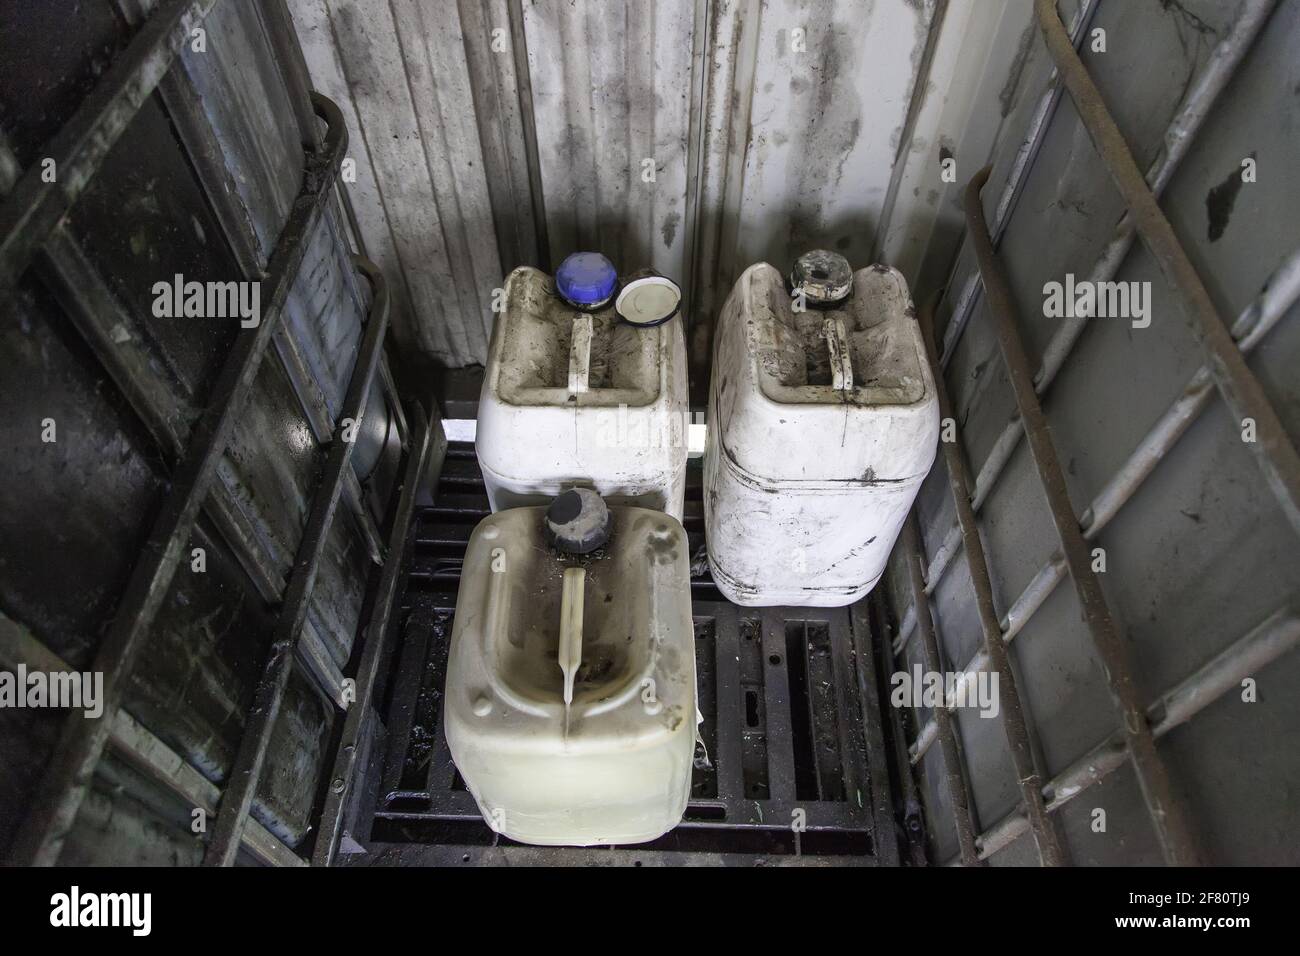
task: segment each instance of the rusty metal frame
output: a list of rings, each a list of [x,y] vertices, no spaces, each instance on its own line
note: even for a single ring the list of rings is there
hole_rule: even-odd
[[[1219,96],[1223,92],[1274,8],[1276,0],[1251,0],[1228,34],[1218,44],[1182,100],[1179,109],[1164,132],[1162,149],[1145,176],[1154,194],[1159,197],[1173,177]],[[972,506],[978,514],[1001,475],[1024,434],[1017,419],[1007,423],[976,474],[972,495]],[[1034,380],[1039,395],[1045,394],[1067,359],[1088,320],[1080,317],[1064,320],[1047,345]],[[1136,240],[1137,232],[1131,215],[1123,216],[1089,272],[1089,281],[1106,281],[1113,277]],[[946,329],[944,360],[945,367],[965,327],[975,293],[980,287],[978,269],[972,273]],[[927,564],[927,592],[932,594],[961,546],[961,528],[954,523]],[[999,202],[994,240],[1006,225],[1007,193],[1015,183],[1008,183]],[[902,642],[910,638],[915,621],[910,615],[905,616],[900,631]],[[1024,176],[1022,166],[1017,166],[1018,175]],[[1073,34],[1076,45],[1079,34],[1076,28]]]
[[[1069,497],[1063,471],[1034,387],[1032,373],[1018,327],[1018,312],[1005,268],[991,245],[979,192],[990,175],[988,166],[975,175],[965,191],[966,217],[1000,350],[1039,479],[1051,513],[1066,566],[1075,587],[1081,610],[1106,674],[1109,691],[1120,718],[1129,755],[1167,863],[1185,865],[1200,862],[1190,825],[1175,795],[1138,696],[1128,658],[1128,652],[1091,563],[1091,556]]]
[[[920,324],[939,405],[941,419],[952,424],[953,435],[940,443],[946,466],[950,489],[963,539],[965,555],[974,593],[989,669],[998,676],[1003,711],[1001,721],[1016,774],[1022,801],[1042,863],[1049,866],[1066,865],[1069,859],[1055,824],[1048,816],[1042,792],[1042,781],[1038,757],[1031,742],[1026,707],[1003,639],[994,603],[992,581],[971,499],[969,476],[953,406],[947,390],[933,329],[933,301],[923,308]],[[949,712],[946,700],[936,709],[936,714]],[[918,600],[928,600],[922,589]]]
[[[1071,43],[1056,12],[1055,0],[1035,0],[1035,12],[1046,43],[1098,154],[1124,198],[1137,231],[1168,282],[1179,295],[1193,335],[1204,351],[1212,379],[1237,421],[1254,420],[1257,439],[1247,443],[1292,526],[1300,533],[1300,458],[1267,395],[1248,365],[1141,171],[1099,91]]]
[[[365,628],[366,642],[355,676],[356,688],[355,700],[349,706],[335,755],[312,857],[313,865],[328,866],[334,861],[345,809],[352,794],[360,751],[398,587],[405,543],[408,539],[419,484],[428,470],[433,446],[433,430],[441,427],[436,422],[431,426],[421,406],[413,404],[412,411],[414,430],[387,544],[387,556],[378,583],[376,596]]]
[[[211,813],[216,809],[220,794],[219,789],[168,745],[143,726],[123,708],[113,714],[104,714],[101,719],[111,722],[112,728],[108,746],[125,761],[165,788],[189,806]],[[0,667],[15,669],[22,663],[31,671],[39,670],[49,673],[71,672],[73,668],[27,629],[0,612]],[[244,847],[253,858],[267,865],[286,866],[303,866],[307,863],[265,827],[255,821],[244,834]]]
[[[980,864],[975,838],[977,830],[961,753],[952,716],[946,708],[941,706],[935,710],[935,719],[943,754],[944,780],[948,793],[962,864],[970,866]],[[899,542],[907,570],[909,584],[917,612],[917,629],[921,637],[921,648],[926,668],[933,673],[942,672],[939,649],[924,585],[920,535],[915,515],[909,514]]]
[[[271,294],[258,326],[240,334],[185,448],[181,409],[142,369],[94,349],[166,452],[178,460],[165,501],[93,665],[105,675],[105,720],[95,721],[70,714],[13,849],[15,861],[55,864],[106,745],[111,745],[157,781],[198,807],[219,813],[206,862],[231,863],[242,845],[265,864],[304,865],[306,861],[247,816],[302,632],[312,587],[340,498],[356,513],[373,559],[381,565],[361,662],[379,660],[411,510],[428,458],[431,428],[418,404],[412,406],[417,432],[413,435],[384,354],[389,300],[379,269],[358,257],[356,264],[374,286],[370,315],[339,420],[361,421],[375,376],[379,375],[405,457],[388,547],[384,550],[350,467],[352,441],[329,442],[322,476],[286,589],[272,649],[225,796],[120,708],[125,687],[192,534],[200,508],[208,507],[262,595],[278,601],[283,583],[268,558],[230,516],[215,475],[270,343],[281,333],[284,304],[298,277],[308,240],[334,193],[347,136],[341,112],[330,100],[307,90],[300,62],[282,64],[307,151],[302,190],[266,268]],[[0,215],[0,296],[9,296],[34,257],[75,310],[90,311],[101,283],[87,292],[74,280],[85,256],[60,228],[65,216],[145,102],[166,79],[183,43],[217,0],[173,0],[145,20],[121,57],[46,149],[61,173],[57,184],[42,183],[38,167],[4,187],[9,194]],[[277,0],[268,13],[278,56],[286,56],[287,9]],[[62,665],[34,640],[15,640],[9,649]],[[93,348],[101,332],[97,317],[82,315],[81,328]],[[299,393],[304,412],[312,424],[322,411]],[[336,762],[348,753],[341,742]]]
[[[1084,538],[1092,542],[1139,489],[1194,420],[1208,405],[1214,391],[1208,368],[1202,367],[1196,372],[1120,468],[1094,498],[1079,521]],[[1233,326],[1233,334],[1243,352],[1249,354],[1300,299],[1300,248],[1295,249],[1265,283],[1261,295],[1241,312]],[[1067,574],[1062,554],[1054,553],[1010,605],[1000,622],[1004,642],[1012,642]],[[912,748],[911,762],[916,764],[936,739],[937,728],[932,720],[920,730]],[[981,650],[965,665],[960,681],[988,666],[988,656]]]
[[[1130,206],[1092,272],[1104,276],[1115,269],[1138,235],[1145,240],[1174,289],[1182,296],[1197,339],[1208,359],[1076,523],[1071,507],[1065,537],[1091,542],[1123,506],[1209,401],[1216,385],[1236,414],[1276,423],[1275,412],[1242,359],[1280,320],[1300,296],[1300,249],[1293,253],[1268,280],[1259,298],[1243,311],[1229,329],[1223,324],[1156,201],[1206,116],[1275,6],[1272,0],[1251,3],[1212,55],[1209,64],[1188,92],[1165,137],[1165,152],[1143,178],[1081,61],[1050,0],[1036,0],[1037,15],[1060,73],[1094,142]],[[1126,761],[1131,752],[1127,733],[1119,732],[1042,789],[1048,812]],[[1011,642],[1073,567],[1063,543],[997,622],[1001,643]],[[1252,444],[1270,487],[1294,525],[1297,476],[1294,447],[1274,429],[1271,440]],[[1033,402],[1051,383],[1081,332],[1081,320],[1052,338],[1039,371],[1017,393],[1017,405],[1027,398]],[[994,447],[966,501],[977,511],[1004,467],[1024,430],[1021,417],[1011,422]],[[1029,818],[1018,809],[978,839],[980,856],[985,858],[1030,828]],[[1152,815],[1167,859],[1178,862],[1197,859],[1191,839],[1168,831],[1164,810],[1157,805]],[[931,560],[926,591],[930,593],[967,537],[959,521]],[[1235,645],[1191,679],[1196,686],[1224,679],[1214,668],[1232,669]],[[915,765],[943,731],[933,719],[920,729],[910,760]],[[905,617],[893,650],[900,654],[919,621],[915,603]],[[986,647],[967,664],[959,680],[965,681],[993,663]],[[988,229],[971,227],[974,243],[996,261]],[[1184,706],[1186,721],[1205,704],[1182,685],[1169,694],[1181,694],[1197,706]],[[967,194],[968,226],[975,206],[983,217],[977,194],[988,170],[976,178],[974,203]],[[1152,710],[1152,738],[1169,729]],[[1277,654],[1296,641],[1261,644]],[[975,278],[989,281],[984,257]],[[1186,823],[1175,819],[1172,825],[1186,837]],[[1275,627],[1296,628],[1293,615]],[[1131,721],[1136,713],[1131,706],[1124,711]]]
[[[1228,691],[1240,688],[1240,682],[1300,645],[1300,612],[1294,601],[1280,608],[1191,675],[1163,695],[1146,710],[1146,717],[1157,739],[1191,719]],[[1042,790],[1049,812],[1054,812],[1123,765],[1126,761],[1127,749],[1122,733],[1117,731],[1090,750],[1050,781]],[[1027,819],[1017,811],[1013,811],[980,835],[978,841],[980,856],[986,858],[1008,845],[1028,829]]]

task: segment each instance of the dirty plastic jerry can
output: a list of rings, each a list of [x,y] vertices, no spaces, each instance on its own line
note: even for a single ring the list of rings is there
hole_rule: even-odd
[[[743,272],[725,305],[715,333],[704,478],[708,562],[716,585],[731,601],[743,605],[846,606],[868,593],[878,580],[916,494],[935,457],[940,422],[936,392],[905,280],[896,270],[879,264],[853,272],[837,254],[818,252],[800,258],[788,288],[780,272],[764,262]]]
[[[450,648],[444,708],[445,733],[452,758],[490,828],[513,840],[540,845],[631,844],[655,839],[680,823],[689,798],[697,721],[694,648],[687,535],[678,521],[658,511],[628,506],[605,507],[594,493],[584,489],[559,496],[551,506],[508,509],[484,519],[472,533],[463,567]]]
[[[493,329],[478,415],[476,449],[492,510],[546,503],[568,486],[590,486],[612,504],[631,504],[661,511],[682,519],[687,455],[686,434],[687,368],[682,321],[669,315],[653,325],[636,325],[620,315],[640,316],[628,303],[656,306],[668,281],[651,275],[626,285],[616,297],[617,279],[604,257],[583,253],[566,259],[555,280],[539,270],[521,266],[507,278],[504,308]],[[580,272],[570,267],[575,260],[595,259],[598,265]]]

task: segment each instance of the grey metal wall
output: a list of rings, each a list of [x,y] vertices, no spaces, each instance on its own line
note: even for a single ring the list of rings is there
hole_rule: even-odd
[[[1159,747],[1206,860],[1218,863],[1295,864],[1300,857],[1292,834],[1300,820],[1295,788],[1300,779],[1297,625],[1300,567],[1298,539],[1221,399],[1213,393],[1207,406],[1097,538],[1108,559],[1101,581],[1126,641],[1142,700],[1153,703],[1270,619],[1276,647],[1245,673],[1256,682],[1258,701],[1246,702],[1236,680],[1198,715],[1161,738]],[[1300,330],[1293,265],[1300,250],[1300,197],[1292,178],[1300,164],[1299,3],[1281,0],[1209,113],[1164,193],[1162,206],[1228,325],[1279,282],[1276,269],[1293,263],[1287,309],[1248,359],[1293,440],[1300,439]],[[1078,515],[1106,486],[1204,361],[1173,291],[1140,241],[1123,260],[1116,279],[1151,282],[1153,309],[1148,329],[1120,319],[1092,319],[1042,400]],[[1062,321],[1044,316],[1044,284],[1071,272],[1084,279],[1118,223],[1123,205],[1067,96],[1051,115],[1005,224],[999,251],[1010,273],[1030,361],[1035,368]],[[1143,171],[1169,150],[1166,130],[1218,46],[1255,3],[1103,1],[1088,26],[1106,30],[1107,50],[1081,52]],[[1062,771],[1115,731],[1116,718],[1101,667],[1067,578],[1015,638],[1011,647],[1047,780]],[[1004,615],[1058,545],[1029,453],[1021,441],[979,514],[999,615]],[[978,298],[948,364],[947,376],[972,473],[983,468],[1016,408],[983,298]],[[1131,768],[1126,764],[1057,811],[1075,863],[1159,863],[1161,855]],[[979,829],[986,830],[1016,810],[1020,796],[1000,722],[960,709],[957,724]],[[1050,90],[1050,61],[1035,29],[1027,35],[1020,105],[1012,110],[983,199],[990,222],[998,221],[997,198],[1017,164],[1041,94]],[[955,671],[970,661],[982,642],[968,572],[959,554],[936,585],[933,597],[944,664]],[[939,746],[934,746],[921,762],[931,848],[941,861],[958,853]],[[928,564],[955,521],[942,458],[923,489],[919,505]],[[976,265],[968,243],[961,248],[940,314],[940,336]],[[1032,839],[1025,834],[990,859],[994,865],[1038,862]],[[902,618],[912,602],[895,574],[893,600]],[[1257,182],[1241,183],[1241,162],[1250,156],[1259,164]],[[919,662],[918,641],[911,639],[902,664]],[[1106,832],[1094,831],[1095,810],[1106,810]]]
[[[773,3],[756,0],[528,0],[423,4],[411,1],[292,0],[291,6],[315,85],[345,107],[355,131],[358,213],[369,250],[398,287],[407,341],[450,367],[483,362],[491,323],[490,292],[519,263],[549,267],[577,248],[599,248],[624,270],[649,265],[683,282],[697,336],[691,351],[707,355],[707,324],[743,265],[768,258],[782,267],[812,243],[836,247],[859,265],[870,261],[890,215],[902,222],[926,196],[890,190],[910,108],[938,3],[933,0],[807,0]],[[981,4],[995,23],[1004,3]]]

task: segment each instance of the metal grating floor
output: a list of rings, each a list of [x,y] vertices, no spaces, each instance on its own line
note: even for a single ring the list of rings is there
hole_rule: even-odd
[[[656,842],[629,847],[577,849],[527,847],[502,838],[485,825],[454,767],[440,729],[443,684],[461,562],[471,530],[490,510],[471,444],[450,444],[434,505],[417,514],[391,675],[381,702],[382,737],[377,759],[370,761],[367,851],[340,857],[340,863],[571,863],[872,864],[897,862],[897,845],[866,614],[855,609],[741,608],[723,600],[709,578],[706,562],[694,562],[693,592],[701,729],[707,755],[697,750],[692,797],[683,824]],[[699,469],[690,469],[685,520],[693,553],[702,554],[703,520]]]

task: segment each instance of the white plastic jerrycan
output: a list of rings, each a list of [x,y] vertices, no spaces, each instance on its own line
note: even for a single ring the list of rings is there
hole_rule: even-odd
[[[592,491],[581,489],[562,494],[551,506],[510,509],[485,518],[473,532],[464,562],[452,635],[444,706],[445,734],[456,766],[490,827],[513,840],[542,845],[632,844],[657,838],[680,823],[689,797],[697,720],[694,646],[686,533],[676,520],[660,512],[629,506],[606,507]]]
[[[740,276],[716,326],[704,475],[707,552],[714,582],[731,601],[744,605],[845,606],[866,595],[877,582],[920,485],[933,462],[940,423],[936,394],[905,280],[896,270],[879,264],[853,272],[838,254],[817,251],[800,258],[788,289],[780,273],[769,264],[753,265]]]
[[[685,342],[681,318],[673,318],[680,295],[668,280],[648,275],[626,285],[617,296],[617,278],[605,257],[584,252],[566,259],[555,280],[535,269],[522,266],[511,273],[505,286],[505,307],[493,330],[478,413],[476,449],[492,510],[546,503],[574,484],[591,487],[612,504],[631,504],[661,511],[682,519],[687,455],[686,426],[687,375]],[[672,310],[648,321],[667,301]]]

